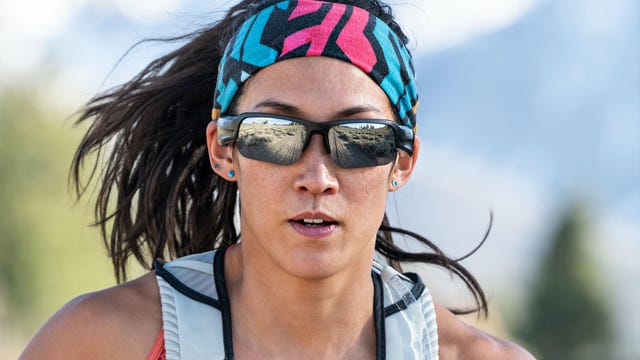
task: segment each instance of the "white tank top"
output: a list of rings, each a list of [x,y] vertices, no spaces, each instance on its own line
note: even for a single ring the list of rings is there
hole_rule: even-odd
[[[224,249],[188,256],[166,263],[155,261],[156,276],[160,291],[165,345],[167,360],[198,360],[217,359],[233,360],[233,354],[230,307],[224,275]],[[431,360],[438,359],[438,342],[435,311],[431,296],[418,275],[412,273],[400,274],[389,266],[383,267],[374,262],[372,268],[372,278],[374,286],[374,318],[376,334],[376,360],[418,359]]]

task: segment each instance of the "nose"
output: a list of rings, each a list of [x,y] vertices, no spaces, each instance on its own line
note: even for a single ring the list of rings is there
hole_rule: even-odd
[[[299,171],[294,184],[295,189],[299,191],[312,193],[313,195],[322,194],[333,194],[337,192],[339,187],[335,173],[336,167],[333,162],[320,134],[312,135],[308,145],[300,159],[294,164]]]

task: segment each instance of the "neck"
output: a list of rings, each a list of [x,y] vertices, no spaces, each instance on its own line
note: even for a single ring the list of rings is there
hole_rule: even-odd
[[[373,288],[370,262],[360,265],[330,276],[318,279],[304,279],[281,272],[268,270],[244,261],[242,246],[235,246],[227,252],[225,259],[225,272],[231,304],[235,355],[258,353],[265,358],[299,358],[314,354],[313,358],[372,358],[375,353],[375,329],[373,317]]]

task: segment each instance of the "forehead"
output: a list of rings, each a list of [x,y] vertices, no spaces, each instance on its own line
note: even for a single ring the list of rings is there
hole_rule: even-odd
[[[328,117],[333,112],[339,112],[345,109],[358,107],[376,110],[382,113],[375,117],[393,118],[394,113],[389,100],[385,93],[370,77],[357,67],[343,61],[327,57],[305,57],[286,60],[278,62],[263,69],[247,80],[242,90],[241,96],[238,100],[238,111],[242,112],[260,110],[255,107],[266,102],[280,103],[292,105],[304,113],[325,113]]]

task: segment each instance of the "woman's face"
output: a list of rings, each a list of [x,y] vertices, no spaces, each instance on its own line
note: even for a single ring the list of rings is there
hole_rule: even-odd
[[[240,195],[242,244],[244,259],[266,271],[275,269],[297,277],[320,278],[357,268],[370,267],[374,249],[376,233],[383,217],[388,192],[393,189],[392,180],[398,180],[397,188],[408,179],[415,159],[400,151],[398,161],[386,165],[352,169],[343,169],[334,164],[325,148],[320,135],[313,135],[307,148],[300,159],[292,165],[278,165],[245,158],[231,147],[219,147],[215,140],[215,126],[210,126],[208,133],[212,161],[222,165],[216,172],[228,179],[237,181]],[[342,61],[324,57],[308,57],[282,61],[261,70],[246,82],[236,107],[236,113],[257,112],[280,114],[318,122],[355,118],[394,119],[394,113],[387,97],[380,87],[358,68]],[[226,174],[231,169],[236,172],[232,179]]]

